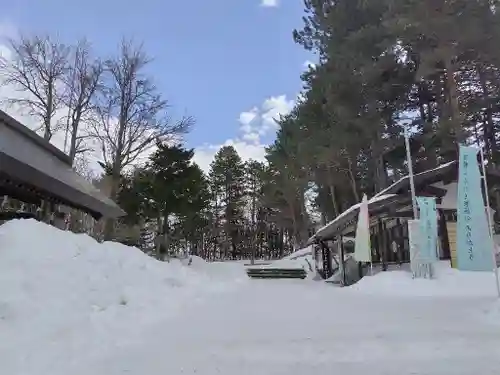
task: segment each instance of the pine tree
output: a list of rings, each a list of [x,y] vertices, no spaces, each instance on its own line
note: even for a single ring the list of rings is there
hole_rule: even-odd
[[[244,229],[245,183],[245,170],[243,162],[234,147],[230,146],[224,146],[216,154],[210,168],[209,176],[214,209],[215,226],[219,245],[224,258],[231,256],[235,260],[241,253],[242,249],[241,240]]]
[[[263,186],[263,182],[265,166],[263,163],[253,160],[251,160],[246,163],[246,189],[248,200],[247,210],[248,214],[248,227],[246,232],[248,239],[247,243],[250,248],[250,255],[251,263],[253,264],[255,260],[257,250],[257,246],[259,246],[259,238],[261,238],[264,230],[262,225],[263,217],[262,213],[263,203],[262,198]]]

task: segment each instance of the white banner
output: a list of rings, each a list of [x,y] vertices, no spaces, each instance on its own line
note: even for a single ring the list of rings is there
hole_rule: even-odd
[[[408,220],[409,247],[410,251],[410,264],[413,278],[425,277],[423,278],[432,277],[432,266],[427,259],[422,259],[421,247],[422,243],[421,229],[421,225],[420,220]]]
[[[412,274],[415,275],[417,274],[420,262],[419,263],[420,256],[419,251],[420,243],[419,245],[420,239],[420,220],[408,220],[409,249],[410,253],[410,263]]]
[[[371,251],[370,234],[369,223],[368,200],[366,194],[363,197],[359,211],[357,227],[356,231],[355,244],[355,248],[354,257],[356,261],[363,262],[371,262]]]

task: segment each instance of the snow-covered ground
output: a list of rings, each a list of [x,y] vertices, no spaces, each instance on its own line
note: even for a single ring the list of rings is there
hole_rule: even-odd
[[[190,267],[177,260],[167,263],[159,262],[147,256],[137,249],[114,243],[100,244],[86,235],[77,235],[59,230],[33,220],[16,220],[0,226],[0,338],[0,373],[12,375],[22,374],[55,375],[59,369],[71,364],[78,364],[83,357],[87,361],[94,357],[113,353],[123,346],[135,342],[150,325],[161,324],[170,317],[181,314],[187,309],[196,308],[204,298],[237,287],[239,282],[248,282],[242,266],[236,267],[221,263],[209,265],[199,258],[194,258]]]
[[[79,369],[71,368],[67,373],[82,375],[91,373],[112,375],[125,374],[192,374],[293,375],[333,373],[358,375],[445,374],[498,374],[500,363],[500,326],[497,321],[499,304],[492,298],[408,298],[368,295],[309,281],[293,281],[255,280],[228,295],[218,295],[203,306],[203,318],[196,310],[172,320],[165,326],[144,333],[143,342]]]
[[[394,271],[367,277],[353,287],[341,288],[309,280],[248,280],[240,264],[208,264],[197,258],[190,267],[175,261],[165,265],[147,257],[136,249],[114,244],[98,244],[88,237],[68,234],[32,221],[8,223],[0,227],[0,364],[2,375],[111,375],[242,374],[282,375],[326,374],[447,374],[498,374],[500,370],[500,303],[496,296],[493,274],[463,273],[448,269],[445,263],[438,265],[436,280],[412,280],[408,272]]]

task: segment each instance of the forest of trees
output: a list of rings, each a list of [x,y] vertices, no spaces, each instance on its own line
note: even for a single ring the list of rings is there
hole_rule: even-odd
[[[303,26],[293,32],[294,40],[304,48],[315,52],[319,58],[319,64],[303,75],[304,87],[303,98],[289,115],[282,119],[275,143],[268,151],[269,166],[286,176],[286,189],[293,189],[295,202],[302,207],[304,191],[312,182],[317,190],[317,208],[326,222],[359,201],[363,193],[371,196],[407,173],[402,125],[407,125],[412,134],[414,170],[418,172],[457,158],[459,142],[483,146],[488,162],[494,166],[499,164],[498,133],[500,106],[500,55],[496,46],[500,41],[500,26],[497,1],[481,0],[306,0]],[[295,217],[298,223],[304,227],[307,220],[298,210]]]
[[[500,16],[497,11],[498,1],[490,0],[305,0],[303,24],[291,33],[296,43],[317,55],[318,63],[302,75],[303,91],[294,109],[278,120],[276,140],[266,150],[266,162],[243,162],[232,146],[220,148],[206,175],[191,161],[194,151],[165,138],[188,130],[193,120],[188,118],[172,123],[166,112],[166,103],[156,91],[153,82],[139,74],[149,60],[140,48],[124,41],[117,59],[90,60],[86,43],[56,52],[52,49],[38,80],[45,86],[36,88],[24,79],[24,69],[31,61],[23,61],[8,79],[33,93],[33,99],[9,99],[40,119],[45,137],[49,140],[54,130],[53,116],[62,105],[71,109],[68,123],[72,132],[70,154],[74,157],[85,150],[85,137],[96,139],[105,156],[103,165],[111,183],[110,193],[129,214],[126,218],[105,230],[105,238],[118,238],[116,225],[131,228],[126,240],[160,257],[183,248],[208,259],[267,258],[279,257],[304,244],[315,225],[307,209],[306,193],[315,191],[314,207],[324,224],[358,201],[364,193],[371,196],[407,173],[403,137],[403,125],[407,124],[412,134],[414,168],[417,172],[456,158],[459,142],[483,146],[489,164],[495,166],[500,163],[498,131],[500,118]],[[26,40],[14,49],[16,56],[29,56],[32,41]],[[151,146],[158,146],[146,163],[136,164],[138,155]],[[493,204],[500,203],[493,193]],[[55,95],[63,87],[64,95]],[[85,123],[86,132],[78,131]],[[66,87],[53,82],[67,82]]]

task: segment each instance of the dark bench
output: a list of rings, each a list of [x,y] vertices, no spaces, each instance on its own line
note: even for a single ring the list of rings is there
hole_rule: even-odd
[[[303,269],[296,269],[274,268],[248,268],[246,272],[250,278],[271,279],[305,279],[307,276],[307,272]]]

